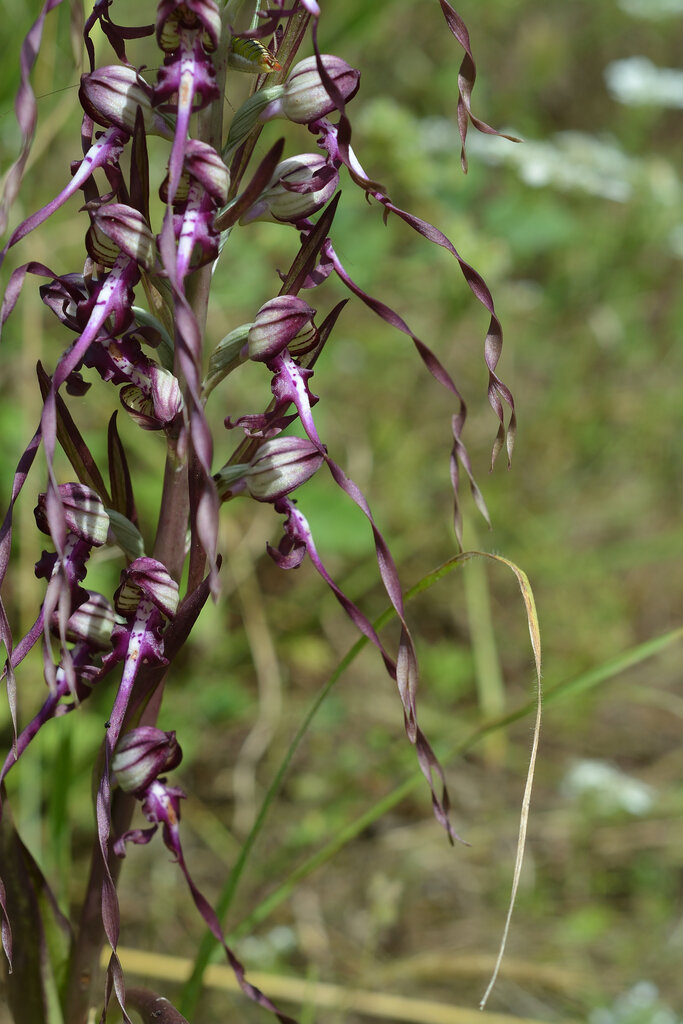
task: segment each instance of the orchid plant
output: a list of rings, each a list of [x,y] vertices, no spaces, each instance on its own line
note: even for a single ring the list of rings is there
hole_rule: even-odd
[[[455,840],[443,770],[417,720],[418,666],[396,565],[363,493],[334,459],[316,425],[311,384],[317,360],[346,304],[324,311],[326,278],[335,274],[354,297],[411,340],[430,374],[453,395],[451,471],[456,541],[461,546],[460,483],[463,470],[478,508],[487,515],[463,439],[466,405],[445,367],[398,313],[363,289],[344,267],[333,242],[341,175],[367,198],[454,257],[471,291],[491,316],[484,349],[489,381],[488,396],[499,422],[492,459],[515,438],[513,396],[495,373],[503,337],[487,285],[439,229],[393,203],[383,185],[368,176],[352,147],[348,107],[359,90],[360,73],[339,56],[321,52],[318,35],[321,12],[317,0],[270,0],[268,5],[240,0],[158,0],[155,24],[126,26],[114,22],[115,0],[96,0],[82,31],[89,67],[80,80],[82,154],[56,197],[13,229],[0,257],[19,244],[80,191],[86,223],[84,264],[63,271],[29,260],[13,271],[6,286],[0,328],[12,314],[27,278],[39,278],[41,298],[64,328],[64,352],[50,371],[38,367],[43,409],[33,435],[18,462],[0,538],[0,582],[10,572],[13,518],[34,461],[42,448],[45,484],[35,507],[35,523],[51,544],[35,562],[45,593],[31,629],[15,640],[4,606],[0,605],[0,636],[6,648],[4,675],[15,738],[0,767],[1,783],[47,723],[77,711],[96,691],[109,693],[110,710],[94,772],[94,843],[79,920],[67,921],[36,862],[14,828],[3,784],[0,831],[0,913],[10,1009],[20,1024],[85,1024],[94,1008],[103,1022],[116,1002],[126,1023],[133,1008],[146,1020],[184,1020],[164,997],[127,987],[117,952],[120,924],[117,884],[122,859],[134,844],[149,843],[157,832],[177,863],[199,913],[223,948],[245,994],[284,1022],[292,1020],[246,978],[245,969],[226,943],[218,915],[195,884],[183,851],[180,820],[183,790],[166,778],[182,760],[177,734],[156,728],[165,679],[207,600],[220,594],[219,514],[223,505],[237,498],[269,504],[282,524],[282,540],[267,551],[282,569],[293,569],[308,557],[359,631],[376,647],[402,703],[407,735],[430,790],[434,813],[451,842]],[[381,581],[401,627],[397,650],[390,650],[364,613],[337,585],[319,555],[296,489],[323,467],[364,514],[373,537]],[[253,318],[217,341],[206,329],[207,308],[214,275],[221,275],[223,251],[243,247],[256,220],[275,222],[296,231],[296,255]],[[113,414],[108,427],[108,482],[76,424],[79,399],[88,390],[88,372],[109,383],[113,411],[119,403],[142,431],[156,431],[165,438],[166,460],[154,547],[145,551],[134,495],[134,482]],[[23,149],[6,177],[0,227],[4,230],[23,175],[37,116],[30,80],[46,18],[62,0],[47,0],[23,44],[17,110]],[[214,438],[205,408],[221,394],[220,383],[250,360],[263,365],[270,388],[260,409],[235,419],[225,408],[225,432]],[[439,1],[448,28],[464,51],[456,103],[464,169],[467,126],[495,134],[469,107],[476,71],[467,30],[448,0]],[[26,723],[18,713],[17,678],[22,661],[35,646],[41,647],[46,690],[42,705]],[[308,128],[312,151],[285,156],[285,139],[259,146],[264,127],[276,118]],[[119,553],[120,585],[108,596],[88,589],[89,566],[105,546]],[[251,74],[251,94],[226,124],[226,76]],[[161,54],[156,73],[131,60],[136,41],[153,34]],[[147,143],[153,135],[167,148],[164,180],[151,183]],[[98,25],[112,50],[112,63],[96,66],[93,31]],[[60,479],[55,460],[58,444],[72,467],[72,479]],[[110,948],[104,991],[98,985],[98,964],[103,943]],[[164,211],[155,224],[151,187],[158,188]],[[138,804],[149,827],[130,827]]]

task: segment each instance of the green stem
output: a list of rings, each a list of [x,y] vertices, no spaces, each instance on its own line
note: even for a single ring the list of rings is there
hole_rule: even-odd
[[[498,654],[485,566],[478,560],[473,559],[463,577],[468,624],[474,661],[477,691],[480,711],[485,719],[492,719],[503,714],[505,706],[505,688]],[[484,745],[483,756],[491,769],[499,768],[505,760],[505,735],[501,732],[490,737]]]
[[[65,997],[64,1024],[86,1024],[93,999],[93,987],[98,974],[99,959],[104,937],[102,918],[102,886],[106,874],[97,835],[93,844],[89,877],[69,966],[69,973]],[[134,797],[118,789],[113,794],[111,814],[112,835],[120,835],[130,828],[136,801]],[[116,885],[123,861],[115,856],[110,848],[108,859],[109,869]],[[96,765],[95,778],[98,778]]]
[[[180,464],[170,445],[166,460],[162,493],[156,536],[152,556],[163,563],[176,581],[180,581],[185,560],[185,541],[189,511],[188,480],[188,471],[187,464]]]

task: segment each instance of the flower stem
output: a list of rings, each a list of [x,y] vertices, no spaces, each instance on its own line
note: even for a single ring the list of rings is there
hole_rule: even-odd
[[[182,574],[185,558],[185,542],[189,511],[188,480],[187,463],[180,464],[174,450],[169,446],[166,461],[162,494],[156,535],[153,552],[153,556],[165,565],[172,577],[179,582]]]
[[[114,883],[118,882],[122,861],[113,854],[110,841],[106,865],[96,836],[93,846],[89,877],[72,954],[65,998],[65,1024],[85,1024],[92,1001],[92,989],[104,936],[102,917],[102,888],[108,868]],[[186,536],[190,509],[188,461],[178,459],[175,437],[169,437],[162,492],[153,556],[164,564],[173,578],[180,582],[186,557]],[[223,93],[227,63],[227,48],[221,47],[217,55],[217,77],[221,98],[199,117],[199,137],[220,149],[221,142]],[[202,334],[205,330],[211,280],[211,267],[204,267],[188,278],[188,297]],[[130,828],[136,799],[117,788],[113,794],[111,806],[111,837],[118,837]],[[192,554],[190,588],[196,586],[192,579],[201,580],[206,557],[202,551]],[[154,724],[160,702],[157,698],[144,711],[146,724]],[[95,769],[95,781],[99,778],[104,765],[101,756]],[[178,1015],[173,1019],[184,1020]]]

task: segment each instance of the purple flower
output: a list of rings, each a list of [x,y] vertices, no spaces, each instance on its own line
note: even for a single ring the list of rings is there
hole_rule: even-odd
[[[178,280],[182,282],[189,272],[215,259],[218,254],[219,234],[213,227],[216,205],[209,193],[197,183],[193,183],[190,188],[187,200],[181,209],[176,202],[173,208],[180,211],[173,216],[174,235],[177,243],[175,266],[174,270]]]
[[[134,560],[121,574],[121,582],[114,596],[115,610],[127,620],[125,626],[117,626],[114,632],[115,641],[120,650],[125,650],[125,663],[122,677],[111,714],[108,737],[112,750],[119,737],[137,675],[142,664],[166,664],[162,633],[166,620],[175,618],[179,598],[178,585],[162,563],[152,558],[144,556]]]
[[[167,202],[172,205],[179,185],[191,114],[204,108],[219,96],[215,80],[215,68],[202,43],[202,36],[215,46],[218,38],[213,31],[202,33],[202,26],[213,25],[209,14],[218,16],[218,30],[220,30],[220,18],[215,4],[206,0],[196,0],[193,6],[167,0],[160,4],[157,23],[158,36],[163,23],[162,35],[171,29],[171,37],[163,48],[167,50],[164,66],[159,70],[152,103],[165,111],[175,113],[176,121],[170,158]]]
[[[204,108],[218,96],[218,91],[215,81],[215,69],[200,42],[193,33],[181,33],[179,51],[166,57],[165,63],[159,70],[153,94],[153,103],[163,111],[173,113],[182,111],[188,114]]]
[[[59,637],[63,666],[70,689],[75,693],[76,681],[66,644],[68,637],[68,622],[75,608],[87,600],[88,594],[80,585],[86,575],[86,566],[92,547],[104,545],[109,531],[109,519],[98,495],[83,485],[74,483],[62,485],[39,496],[38,504],[34,512],[38,528],[52,537],[57,551],[53,554],[45,552],[35,567],[36,577],[49,580],[38,623],[42,623],[46,639],[50,630],[54,629]],[[46,642],[44,650],[45,677],[53,694],[56,687],[55,668]]]
[[[183,203],[187,201],[190,184],[193,180],[202,186],[218,206],[226,204],[230,180],[230,172],[218,153],[211,145],[191,138],[184,147],[183,160],[183,174],[173,201],[177,203]],[[159,190],[162,201],[166,204],[169,200],[167,175]]]
[[[146,819],[152,823],[152,827],[144,830],[137,829],[129,830],[118,838],[114,844],[115,853],[121,857],[125,855],[125,843],[145,844],[149,842],[161,824],[164,843],[174,855],[176,861],[184,863],[182,848],[179,832],[180,812],[180,800],[186,797],[184,791],[178,787],[170,786],[164,781],[153,778],[145,786],[137,789],[136,794],[142,802],[142,811]]]
[[[62,716],[74,710],[89,697],[94,687],[122,658],[120,650],[112,648],[112,633],[115,621],[115,614],[109,602],[101,595],[88,591],[87,598],[68,620],[65,631],[66,638],[76,643],[68,656],[68,661],[57,668],[53,687],[38,713],[17,737],[15,749],[9,752],[0,773],[0,783],[46,722],[53,718]],[[12,660],[16,666],[25,652],[23,642],[15,648]],[[73,699],[67,703],[63,702],[69,695]]]

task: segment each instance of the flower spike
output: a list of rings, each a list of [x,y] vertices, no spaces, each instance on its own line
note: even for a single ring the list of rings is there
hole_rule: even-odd
[[[10,565],[14,508],[42,446],[46,479],[35,505],[36,526],[50,541],[35,551],[35,573],[45,592],[32,624],[15,644],[5,608],[0,599],[0,641],[7,649],[4,669],[14,740],[0,760],[0,785],[43,727],[81,708],[93,694],[110,709],[94,771],[95,814],[91,866],[79,927],[73,936],[56,921],[71,948],[65,982],[55,981],[51,997],[65,1021],[83,1021],[96,1001],[105,1024],[112,995],[126,1024],[129,1010],[185,1021],[161,996],[140,989],[128,994],[117,950],[122,922],[117,892],[118,862],[131,844],[146,844],[158,833],[183,875],[195,906],[222,949],[245,995],[285,1024],[294,1024],[245,976],[245,969],[225,941],[223,922],[193,880],[181,843],[181,788],[166,779],[183,756],[175,733],[156,726],[167,675],[208,597],[218,595],[220,503],[236,498],[270,504],[283,523],[280,541],[266,551],[284,569],[296,568],[307,556],[356,628],[374,645],[399,693],[406,734],[430,789],[435,816],[454,843],[445,775],[417,719],[418,664],[397,567],[364,494],[332,457],[317,427],[314,370],[345,302],[318,316],[326,301],[305,294],[336,274],[347,290],[412,341],[428,370],[453,396],[451,471],[456,536],[460,545],[459,474],[465,471],[477,503],[486,515],[462,438],[467,408],[445,367],[395,310],[363,291],[343,266],[332,238],[342,167],[387,221],[390,213],[454,257],[472,292],[491,315],[484,351],[489,377],[489,399],[500,424],[492,456],[513,443],[515,418],[512,396],[497,374],[503,336],[490,291],[442,232],[394,204],[385,188],[366,174],[351,145],[348,105],[358,92],[361,72],[318,46],[319,4],[314,0],[270,0],[244,30],[240,0],[157,0],[154,25],[120,26],[109,17],[115,0],[94,0],[85,23],[73,3],[71,34],[83,34],[90,69],[80,78],[80,156],[52,200],[13,228],[0,259],[81,191],[86,250],[81,263],[57,273],[41,262],[27,261],[10,275],[0,311],[0,330],[11,315],[28,276],[42,278],[38,292],[65,337],[48,371],[38,368],[42,407],[37,428],[16,465],[8,508],[0,530],[0,585]],[[323,466],[365,517],[373,539],[379,576],[398,622],[397,639],[390,643],[337,584],[322,561],[297,491]],[[17,921],[13,949],[37,954],[27,973],[16,955],[11,1007],[19,1021],[26,991],[41,990],[50,955],[39,916],[22,921],[16,881],[25,905],[57,905],[0,803],[0,939],[11,966],[11,916]],[[300,235],[296,254],[254,306],[249,323],[237,304],[216,342],[209,303],[215,274],[237,267],[245,234],[256,220],[292,225]],[[87,389],[90,401],[104,391],[129,414],[139,443],[164,450],[164,473],[154,541],[146,504],[136,508],[133,486],[136,460],[128,459],[110,408],[105,445],[87,441],[77,425]],[[227,429],[242,428],[243,437],[216,473],[213,429],[204,409],[209,393],[247,361],[270,395],[243,416],[230,405],[221,412]],[[0,227],[5,228],[7,205],[16,197],[37,121],[30,81],[46,16],[61,0],[41,0],[43,7],[22,48],[17,110],[22,150],[7,177]],[[476,73],[467,30],[447,0],[439,0],[449,28],[465,51],[458,84],[458,117],[463,149],[468,125],[491,134],[495,131],[472,114],[471,95]],[[39,644],[47,692],[26,722],[17,714],[17,669]],[[283,137],[262,158],[254,157],[265,121],[277,117],[307,127],[317,146],[288,157]],[[120,582],[105,595],[93,590],[92,562],[119,558]],[[251,93],[230,120],[233,71],[252,73]],[[149,65],[136,65],[133,41],[155,34],[162,56]],[[102,1001],[89,989],[104,941],[111,949]],[[113,63],[95,67],[95,34],[103,34],[113,51]],[[158,161],[148,158],[148,136],[156,134],[165,153],[163,172],[152,182]],[[74,472],[65,484],[59,445]],[[213,401],[233,399],[232,378]],[[147,823],[131,828],[136,803]],[[307,35],[314,55],[297,58]],[[97,565],[98,579],[107,580],[107,567]],[[232,890],[245,860],[237,861]],[[157,190],[164,207],[149,201]]]

